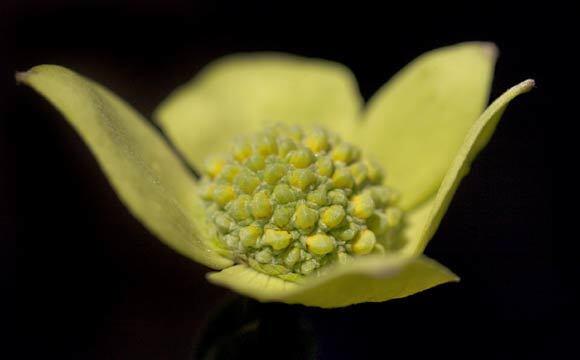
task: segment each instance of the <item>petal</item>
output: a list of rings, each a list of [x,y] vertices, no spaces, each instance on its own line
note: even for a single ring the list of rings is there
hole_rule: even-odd
[[[213,268],[219,269],[230,265],[231,261],[219,255],[204,244],[204,239],[208,239],[204,212],[201,201],[196,196],[195,181],[156,130],[131,107],[105,88],[65,68],[52,65],[40,65],[26,72],[17,74],[17,79],[33,88],[49,100],[78,132],[93,153],[119,197],[137,218],[165,243],[184,255]]]
[[[209,66],[189,83],[175,91],[156,111],[155,117],[165,132],[189,161],[198,166],[210,154],[226,150],[229,142],[236,136],[257,131],[267,123],[284,122],[305,125],[320,125],[331,128],[340,133],[346,133],[352,127],[362,108],[362,102],[355,79],[348,69],[339,64],[327,61],[274,53],[257,53],[232,55],[217,61]]]
[[[407,209],[425,200],[435,192],[470,127],[481,113],[487,101],[496,55],[495,45],[486,43],[466,43],[430,51],[414,60],[376,93],[370,101],[358,136],[359,144],[367,150],[369,154],[381,162],[387,172],[387,182],[403,194],[401,205]]]
[[[431,215],[431,211],[435,202],[435,196],[432,196],[431,198],[413,209],[405,213],[405,225],[403,228],[403,232],[398,247],[397,251],[403,255],[410,256],[421,253],[424,247],[418,252],[418,245],[421,241],[422,233],[427,222],[428,222]]]
[[[534,80],[527,80],[508,90],[492,103],[478,119],[470,130],[444,178],[437,194],[409,214],[409,223],[405,230],[405,239],[407,243],[402,251],[406,254],[421,254],[435,232],[461,180],[469,171],[470,165],[478,153],[487,143],[491,137],[507,105],[516,97],[532,89],[534,85]]]
[[[442,265],[424,256],[415,257],[383,256],[366,256],[358,258],[351,264],[338,266],[324,276],[307,278],[303,283],[292,283],[256,271],[245,265],[237,265],[215,273],[208,274],[208,279],[212,282],[261,301],[275,301],[327,308],[341,307],[364,302],[380,302],[392,299],[405,297],[449,281],[458,281],[458,277]]]

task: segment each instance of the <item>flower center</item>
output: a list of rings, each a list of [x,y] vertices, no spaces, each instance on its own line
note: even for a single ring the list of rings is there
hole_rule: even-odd
[[[297,280],[302,276],[321,271],[324,266],[335,262],[344,263],[356,256],[388,251],[402,224],[402,212],[396,205],[399,193],[383,185],[383,173],[376,163],[363,158],[358,148],[339,139],[336,135],[322,129],[303,129],[293,126],[277,125],[268,128],[254,136],[236,140],[229,154],[210,158],[206,162],[201,184],[201,195],[205,202],[210,219],[215,225],[220,246],[233,256],[237,262],[247,264],[259,271],[288,280]]]

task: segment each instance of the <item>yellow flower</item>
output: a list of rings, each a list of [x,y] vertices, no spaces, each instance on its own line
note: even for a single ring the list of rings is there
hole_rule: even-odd
[[[425,53],[398,73],[364,105],[353,76],[345,67],[331,62],[276,53],[233,55],[216,62],[169,97],[156,112],[157,123],[192,167],[203,170],[203,180],[195,179],[154,126],[108,89],[65,68],[45,64],[16,75],[18,80],[34,88],[56,106],[87,143],[125,206],[159,238],[180,253],[217,271],[207,274],[210,281],[262,301],[277,301],[323,307],[338,307],[363,302],[377,302],[406,296],[446,282],[459,280],[451,271],[422,254],[437,228],[462,177],[466,175],[471,162],[488,141],[509,101],[534,87],[529,79],[511,88],[485,109],[496,56],[495,46],[485,43],[464,43]],[[284,136],[259,138],[247,143],[248,135],[263,131],[276,122],[284,125]],[[230,149],[229,157],[219,157]]]

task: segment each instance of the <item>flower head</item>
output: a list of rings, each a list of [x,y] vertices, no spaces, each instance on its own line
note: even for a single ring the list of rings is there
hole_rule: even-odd
[[[57,107],[90,147],[117,193],[130,211],[164,242],[182,254],[218,271],[208,274],[209,280],[260,300],[330,307],[403,297],[457,278],[452,272],[422,254],[437,227],[462,177],[467,173],[470,164],[489,139],[510,100],[534,87],[531,79],[514,86],[485,109],[496,55],[495,46],[483,43],[465,43],[425,53],[401,71],[364,105],[353,77],[347,69],[335,63],[281,54],[259,54],[233,55],[215,63],[169,97],[156,112],[158,123],[192,167],[202,171],[201,179],[194,178],[155,128],[109,90],[67,69],[52,65],[42,65],[17,75],[18,80],[33,87]]]
[[[392,248],[401,223],[402,211],[396,207],[398,193],[383,185],[383,173],[379,165],[361,156],[361,151],[327,130],[316,128],[305,130],[295,126],[277,125],[268,127],[252,137],[239,139],[231,146],[231,152],[211,158],[206,162],[204,174],[200,182],[200,195],[205,202],[209,217],[215,226],[217,236],[225,253],[237,262],[247,264],[255,270],[289,281],[299,281],[305,275],[319,274],[331,264],[349,262],[353,256],[384,253]]]

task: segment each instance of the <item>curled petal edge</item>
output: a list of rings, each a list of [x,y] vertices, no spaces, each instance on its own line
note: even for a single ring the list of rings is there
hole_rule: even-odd
[[[326,274],[316,277],[309,277],[301,283],[293,283],[268,275],[256,271],[245,265],[237,265],[218,272],[209,273],[207,277],[210,282],[229,288],[237,292],[261,301],[271,301],[327,308],[341,307],[364,302],[380,302],[408,296],[446,282],[459,281],[458,277],[449,270],[435,261],[425,256],[412,257],[390,256],[368,256],[358,258],[350,264],[343,264],[329,270]]]

